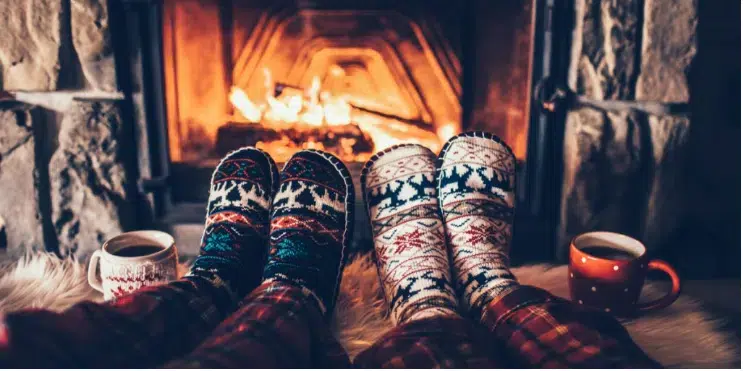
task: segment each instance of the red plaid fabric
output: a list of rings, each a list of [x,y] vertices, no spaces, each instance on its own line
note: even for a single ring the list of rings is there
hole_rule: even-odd
[[[223,299],[224,294],[207,281],[195,278],[190,280],[180,280],[166,285],[149,287],[107,303],[82,302],[61,313],[44,310],[28,310],[6,314],[0,333],[0,368],[28,367],[39,368],[112,368],[153,367],[190,351],[212,331],[234,306]]]
[[[303,368],[307,367],[324,368],[348,368],[351,364],[344,350],[333,336],[315,300],[299,287],[280,282],[271,282],[263,284],[246,297],[243,307],[218,326],[212,335],[187,356],[169,363],[166,368]]]
[[[482,326],[472,321],[457,317],[433,317],[407,323],[391,330],[368,349],[364,351],[355,358],[354,365],[365,368],[500,368],[507,367],[504,356],[500,351],[491,334]]]
[[[316,303],[301,288],[278,282],[263,284],[246,297],[242,308],[216,327],[229,309],[214,303],[225,303],[211,283],[197,279],[179,281],[159,287],[149,287],[110,303],[81,303],[62,313],[34,310],[8,314],[0,328],[0,367],[110,368],[123,367],[154,367],[175,358],[166,367],[190,368],[243,367],[266,368],[289,367],[350,367],[349,359],[332,334]],[[387,367],[425,368],[452,367],[492,368],[537,367],[580,368],[647,368],[660,366],[635,345],[626,331],[616,319],[604,313],[578,306],[534,287],[520,286],[511,290],[489,305],[483,318],[484,325],[459,317],[440,317],[411,322],[391,330],[354,360],[355,366],[376,368]]]
[[[656,368],[661,366],[649,357],[634,343],[624,327],[613,317],[605,313],[587,308],[556,297],[543,290],[528,286],[517,286],[504,294],[489,305],[483,317],[483,322],[497,338],[517,363],[512,367],[571,368]]]

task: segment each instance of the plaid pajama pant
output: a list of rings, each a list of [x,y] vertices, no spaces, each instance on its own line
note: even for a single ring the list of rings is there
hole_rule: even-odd
[[[539,367],[575,368],[580,367],[659,367],[637,347],[621,324],[604,313],[582,308],[534,287],[518,286],[490,304],[480,323],[458,317],[440,317],[411,322],[391,330],[351,363],[340,344],[335,340],[317,306],[297,287],[279,283],[263,284],[246,297],[239,309],[230,315],[230,308],[209,283],[196,279],[177,281],[167,285],[147,288],[108,303],[80,303],[61,313],[39,310],[30,310],[7,314],[0,329],[0,367],[94,367],[99,368],[163,366],[177,368],[249,367],[253,368],[304,367],[405,367],[409,368],[464,367],[488,368]]]

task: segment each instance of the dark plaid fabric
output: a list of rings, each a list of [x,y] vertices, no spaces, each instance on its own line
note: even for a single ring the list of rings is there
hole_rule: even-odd
[[[497,368],[506,366],[505,359],[494,342],[493,337],[485,328],[475,322],[458,317],[434,317],[415,321],[396,327],[386,334],[373,345],[355,358],[354,365],[365,368]]]
[[[656,368],[661,366],[645,354],[633,341],[623,326],[613,317],[605,313],[578,305],[554,296],[543,290],[528,286],[517,286],[505,293],[488,306],[483,316],[483,322],[517,363],[511,367],[570,368]]]
[[[166,285],[147,287],[116,300],[104,303],[82,302],[61,313],[57,313],[46,310],[28,310],[7,314],[0,335],[0,368],[28,367],[43,368],[108,368],[155,367],[173,358],[189,352],[197,345],[234,309],[223,291],[216,289],[211,283],[200,278],[193,278],[188,280],[180,280]]]
[[[169,363],[166,368],[302,368],[308,367],[323,368],[350,368],[349,359],[337,340],[333,337],[316,301],[301,287],[282,282],[268,282],[260,286],[245,298],[243,306],[215,329],[212,335],[187,356]]]
[[[182,280],[167,285],[147,288],[109,303],[81,303],[60,314],[38,309],[8,314],[0,331],[0,367],[78,368],[155,367],[175,358],[165,366],[181,368],[248,367],[254,368],[301,367],[350,367],[349,359],[332,334],[316,302],[300,287],[278,282],[263,284],[246,297],[241,308],[220,324],[229,308],[214,305],[225,302],[211,283],[197,280]],[[379,368],[384,367],[426,368],[443,367],[491,368],[540,367],[573,368],[649,368],[660,366],[638,348],[618,321],[607,314],[575,305],[534,287],[520,286],[510,290],[487,307],[482,324],[460,317],[440,317],[423,319],[394,328],[354,360],[354,366]]]

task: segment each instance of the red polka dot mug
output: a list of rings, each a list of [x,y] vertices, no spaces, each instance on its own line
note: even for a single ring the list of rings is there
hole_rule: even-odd
[[[633,316],[649,310],[665,308],[674,302],[680,295],[680,280],[675,270],[666,262],[659,260],[650,260],[647,255],[647,249],[641,242],[631,237],[617,233],[600,231],[586,233],[576,236],[570,244],[569,271],[569,284],[572,300],[578,304],[593,307],[618,316]],[[665,297],[645,303],[638,303],[648,270],[661,270],[670,276],[672,283],[671,290]]]

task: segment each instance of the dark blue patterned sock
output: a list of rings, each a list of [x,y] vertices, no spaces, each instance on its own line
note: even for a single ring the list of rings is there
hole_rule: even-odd
[[[255,148],[243,148],[227,155],[215,169],[211,182],[205,227],[201,245],[201,250],[193,265],[189,276],[204,278],[219,286],[224,286],[235,301],[240,299],[260,283],[260,278],[268,244],[269,218],[271,203],[278,184],[278,172],[275,164],[268,154]]]
[[[332,155],[318,151],[307,150],[296,153],[285,165],[280,175],[281,181],[279,189],[274,200],[271,218],[270,247],[267,264],[264,269],[264,281],[283,281],[298,285],[307,290],[308,294],[316,298],[324,313],[332,313],[352,232],[353,219],[354,190],[350,174],[342,162]]]

